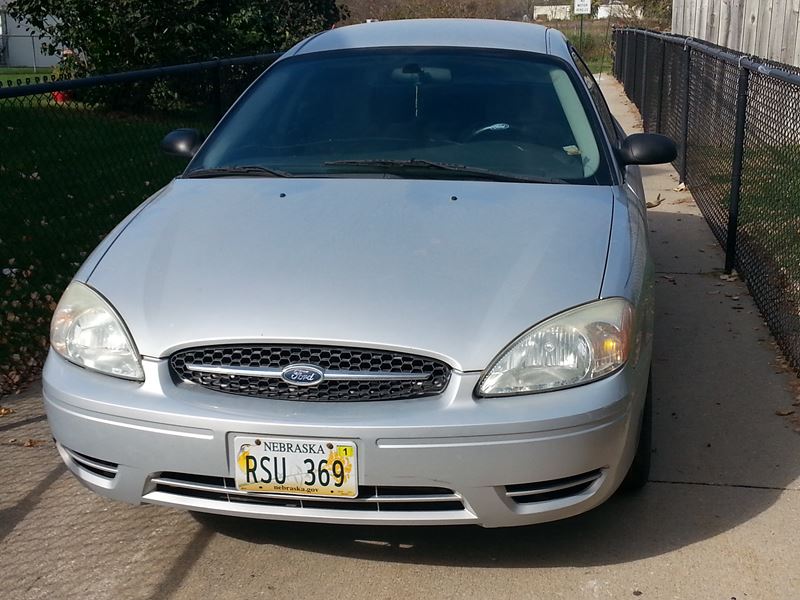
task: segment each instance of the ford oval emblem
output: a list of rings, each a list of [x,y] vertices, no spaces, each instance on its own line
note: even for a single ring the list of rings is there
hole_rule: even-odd
[[[287,383],[298,386],[309,386],[316,385],[322,382],[324,378],[324,371],[318,367],[313,365],[299,364],[293,364],[284,368],[281,373],[281,378]]]

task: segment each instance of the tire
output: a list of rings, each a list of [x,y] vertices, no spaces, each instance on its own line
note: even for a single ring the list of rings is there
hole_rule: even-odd
[[[652,439],[652,376],[650,376],[648,383],[637,448],[633,461],[620,487],[622,492],[632,492],[640,489],[645,486],[649,478],[651,467]]]

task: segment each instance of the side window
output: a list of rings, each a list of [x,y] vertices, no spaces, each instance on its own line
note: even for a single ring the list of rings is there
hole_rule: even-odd
[[[607,132],[612,145],[617,145],[619,141],[616,125],[603,95],[592,74],[581,58],[574,49],[571,49],[571,54],[579,71],[585,82],[592,98],[596,106],[604,127]]]

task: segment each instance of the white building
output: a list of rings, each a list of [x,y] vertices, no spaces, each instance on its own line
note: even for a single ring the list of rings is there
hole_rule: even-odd
[[[566,20],[571,18],[572,14],[572,4],[562,4],[560,5],[534,5],[532,8],[534,19],[539,21]]]
[[[612,18],[640,18],[643,16],[643,12],[641,8],[634,9],[620,0],[611,0],[611,1],[598,6],[597,18],[601,19]]]
[[[33,68],[46,67],[51,67],[59,62],[59,57],[45,54],[41,49],[43,39],[36,31],[31,32],[27,31],[25,26],[14,20],[6,11],[7,0],[0,0],[0,66],[9,67],[29,67]]]
[[[541,21],[566,20],[573,18],[573,3],[555,4],[544,4],[543,0],[543,5],[532,4],[531,11],[534,20]],[[612,0],[598,6],[596,18],[600,19],[613,18],[628,18],[636,16],[641,17],[642,12],[641,9],[634,9],[620,0]]]

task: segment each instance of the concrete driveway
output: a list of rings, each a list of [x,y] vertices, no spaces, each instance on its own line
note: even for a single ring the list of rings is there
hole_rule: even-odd
[[[672,191],[678,181],[671,167],[645,169],[649,200],[665,199],[650,211],[651,243],[658,260],[657,345],[654,364],[655,442],[653,480],[641,494],[617,497],[590,513],[563,522],[509,530],[465,528],[386,528],[304,525],[204,517],[155,506],[130,507],[104,500],[83,489],[63,468],[51,442],[38,388],[1,401],[15,412],[0,417],[0,598],[467,598],[544,598],[771,599],[800,597],[800,433],[798,415],[777,416],[798,400],[797,378],[783,370],[770,337],[742,282],[719,279],[723,257],[689,194]],[[629,132],[637,130],[638,116],[614,81],[605,76],[601,82],[615,113]]]

